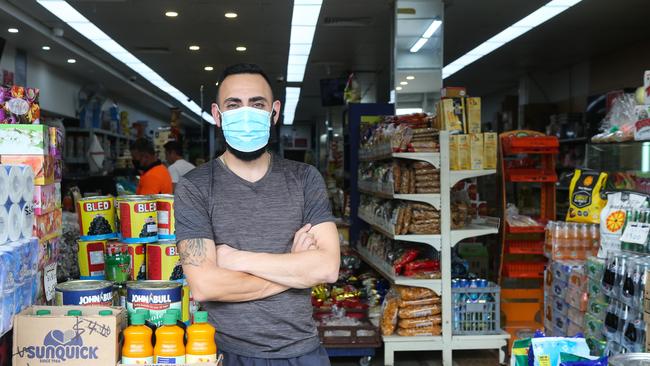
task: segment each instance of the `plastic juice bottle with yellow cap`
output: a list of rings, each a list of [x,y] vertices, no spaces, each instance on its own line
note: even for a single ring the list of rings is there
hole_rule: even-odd
[[[156,344],[154,348],[154,362],[164,364],[185,364],[185,347],[183,342],[184,336],[184,331],[176,324],[177,320],[176,314],[172,313],[165,313],[163,317],[163,325],[156,330]]]
[[[131,325],[126,328],[123,332],[124,336],[124,344],[122,350],[122,364],[128,365],[153,364],[153,348],[151,342],[151,336],[152,332],[150,328],[145,325],[145,317],[143,313],[135,313],[131,315]]]
[[[217,347],[214,338],[216,330],[208,322],[208,314],[204,311],[199,311],[194,314],[194,324],[188,327],[187,332],[188,337],[186,351],[186,362],[190,364],[195,363],[212,363],[216,362],[217,356]]]

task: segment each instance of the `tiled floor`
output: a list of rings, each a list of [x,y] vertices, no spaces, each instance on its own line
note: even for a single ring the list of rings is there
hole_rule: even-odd
[[[498,366],[498,352],[486,351],[456,351],[454,354],[454,366]],[[442,366],[442,356],[440,352],[397,352],[395,355],[395,366]],[[332,366],[359,366],[359,358],[334,358],[331,360]],[[384,366],[381,348],[377,353],[377,357],[373,358],[371,366]]]

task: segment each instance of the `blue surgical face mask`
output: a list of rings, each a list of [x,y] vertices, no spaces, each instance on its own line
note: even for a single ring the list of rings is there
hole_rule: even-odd
[[[221,113],[221,121],[222,127],[226,141],[232,148],[242,152],[251,152],[256,151],[266,146],[270,138],[271,113],[260,109],[249,107],[241,107],[239,108],[227,111]]]

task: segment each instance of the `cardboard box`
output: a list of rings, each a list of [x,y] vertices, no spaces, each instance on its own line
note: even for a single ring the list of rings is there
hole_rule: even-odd
[[[459,170],[471,170],[470,142],[469,135],[458,135],[458,160]]]
[[[62,210],[63,209],[59,208],[43,215],[39,215],[35,216],[33,234],[36,238],[37,236],[41,242],[62,235]]]
[[[444,98],[464,97],[466,94],[466,88],[462,87],[445,87],[441,89],[441,97]]]
[[[449,153],[450,158],[449,162],[450,166],[450,170],[460,170],[459,160],[458,159],[459,155],[458,148],[458,139],[459,135],[450,135],[449,138]]]
[[[462,133],[464,130],[464,98],[447,98],[439,101],[437,112],[440,126],[439,127],[440,130],[446,130],[452,133]]]
[[[58,364],[64,364],[68,366],[99,366],[114,365],[118,363],[120,351],[118,338],[121,331],[127,324],[126,309],[118,307],[48,306],[31,306],[14,317],[13,348],[13,366],[32,366]],[[81,310],[83,315],[79,317],[65,316],[72,309]],[[51,315],[43,316],[36,316],[36,311],[42,309],[51,310]],[[111,310],[114,314],[110,316],[98,316],[100,310]]]
[[[646,312],[644,312],[643,315],[643,320],[646,324],[650,325],[650,313]]]
[[[50,212],[57,208],[61,208],[61,192],[60,183],[55,183],[50,185],[38,186],[34,186],[34,197],[33,195],[34,213],[36,215],[42,215]]]
[[[49,127],[49,155],[59,159],[61,159],[63,155],[63,148],[64,134],[62,129],[55,127]]]
[[[483,166],[484,146],[483,135],[479,133],[468,135],[470,143],[470,170],[482,170]]]
[[[23,164],[30,165],[34,172],[34,185],[46,185],[54,183],[54,175],[55,161],[50,155],[0,155],[0,163],[5,164]]]
[[[481,97],[469,97],[465,99],[466,117],[466,123],[467,129],[466,133],[472,134],[477,133],[481,133]]]
[[[498,137],[497,133],[489,132],[483,133],[484,144],[483,169],[497,169],[497,146]]]
[[[49,132],[49,127],[44,125],[24,124],[0,124],[0,155],[7,154],[22,154],[49,155],[49,145],[50,141]]]

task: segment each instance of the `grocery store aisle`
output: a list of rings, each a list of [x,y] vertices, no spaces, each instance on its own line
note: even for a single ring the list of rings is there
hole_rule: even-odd
[[[494,351],[459,351],[454,353],[454,366],[498,366],[498,352]],[[395,354],[395,366],[442,366],[441,356],[441,352],[399,352]],[[331,360],[332,366],[359,366],[359,358],[336,358]],[[383,366],[383,357],[379,349],[378,356],[372,360],[371,366]]]

